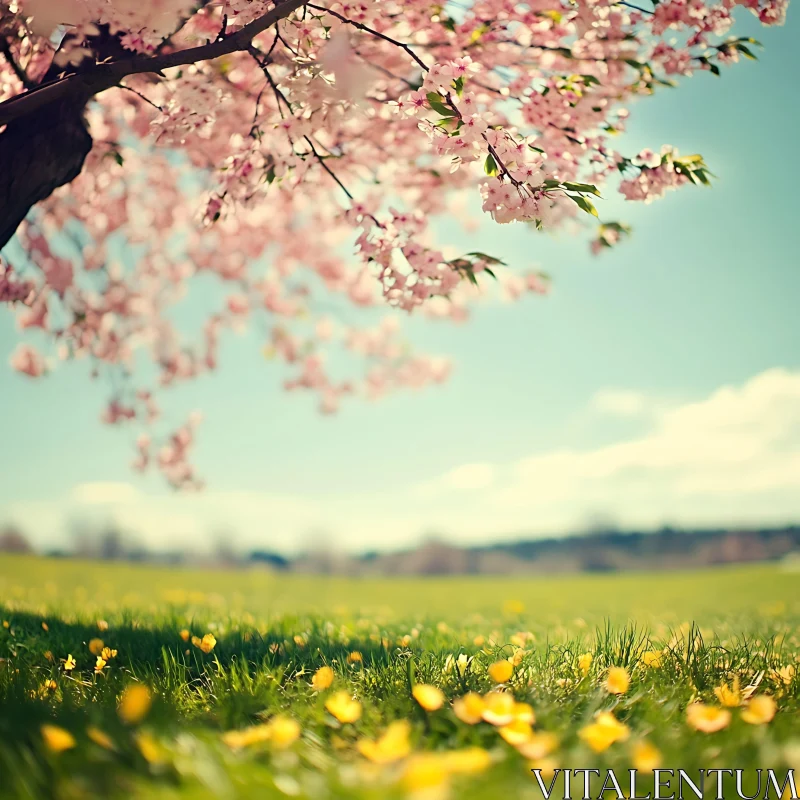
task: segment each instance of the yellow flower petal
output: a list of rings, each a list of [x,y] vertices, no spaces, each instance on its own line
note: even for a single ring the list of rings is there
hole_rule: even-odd
[[[578,666],[581,671],[584,675],[588,674],[590,668],[593,660],[593,655],[590,653],[585,653],[580,655],[578,659]]]
[[[301,731],[301,726],[296,720],[282,715],[277,715],[271,719],[267,725],[268,735],[274,747],[281,749],[286,749],[300,737]]]
[[[533,761],[540,761],[555,751],[558,745],[558,739],[553,733],[547,732],[533,732],[531,736],[528,740],[517,746],[517,749],[522,756]]]
[[[513,746],[519,746],[530,739],[533,732],[529,723],[519,719],[515,719],[507,725],[500,727],[498,732],[504,740]]]
[[[138,724],[147,714],[151,706],[152,700],[150,691],[147,686],[138,683],[127,686],[122,693],[119,703],[118,710],[118,714],[122,721],[128,724]]]
[[[511,677],[513,673],[513,666],[508,660],[502,660],[496,662],[489,666],[488,671],[490,678],[496,683],[506,683]]]
[[[350,696],[346,691],[340,691],[332,695],[327,701],[325,705],[326,710],[334,716],[340,723],[352,723],[356,721],[361,717],[362,709],[361,704]]]
[[[471,747],[447,752],[443,756],[444,767],[446,771],[452,774],[476,774],[484,771],[491,765],[491,756],[486,750],[480,747]]]
[[[651,743],[645,740],[637,742],[633,747],[632,754],[632,763],[634,768],[644,773],[652,773],[654,769],[660,768],[662,761],[662,756],[659,750]]]
[[[312,686],[315,691],[322,691],[329,688],[332,684],[334,680],[334,672],[330,666],[321,666],[315,673],[312,678]]]
[[[441,708],[445,700],[443,693],[437,687],[425,684],[416,684],[412,690],[412,695],[422,708],[428,711],[435,711]]]
[[[98,728],[91,726],[87,728],[87,735],[92,742],[107,750],[114,750],[115,748],[114,744],[110,737],[104,732]]]
[[[58,726],[49,724],[41,725],[41,732],[46,748],[52,752],[59,753],[72,748],[76,747],[76,741],[73,735],[68,731]]]
[[[474,725],[481,721],[485,706],[483,699],[478,693],[470,692],[460,698],[456,699],[453,703],[453,710],[457,718],[461,721],[467,724]]]
[[[360,753],[369,760],[377,764],[388,764],[406,757],[411,751],[409,736],[411,729],[410,723],[404,719],[390,724],[382,736],[375,741],[364,739],[358,742],[357,747]]]
[[[742,701],[739,678],[735,677],[730,687],[725,683],[714,689],[714,694],[721,705],[725,707],[736,707],[740,705]]]
[[[746,706],[741,713],[741,718],[746,722],[753,725],[761,725],[769,723],[774,717],[777,710],[777,706],[775,700],[771,697],[767,695],[754,695],[748,702]]]
[[[511,694],[503,692],[496,691],[488,693],[484,698],[484,709],[482,715],[483,720],[495,726],[502,726],[507,725],[514,720],[514,716],[515,700]]]
[[[659,651],[648,651],[642,654],[642,661],[645,666],[656,669],[662,665],[663,661],[663,652]]]
[[[608,672],[605,683],[605,687],[608,692],[612,694],[619,695],[625,694],[628,690],[630,683],[630,677],[626,669],[622,667],[611,667]]]
[[[625,724],[618,721],[611,712],[603,712],[598,714],[594,722],[579,731],[579,737],[586,742],[593,751],[598,753],[604,751],[614,743],[625,740],[629,737],[630,730]]]
[[[687,707],[686,712],[687,724],[691,727],[698,731],[706,733],[714,733],[727,727],[731,720],[731,714],[728,710],[715,706],[710,706],[698,702]]]

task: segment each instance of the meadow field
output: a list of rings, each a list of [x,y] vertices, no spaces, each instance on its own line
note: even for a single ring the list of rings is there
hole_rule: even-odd
[[[542,797],[534,768],[547,784],[558,769],[638,770],[641,793],[653,791],[652,769],[747,769],[742,787],[726,784],[724,797],[764,796],[769,786],[756,786],[755,768],[800,771],[800,573],[776,564],[675,573],[519,578],[343,579],[249,571],[210,571],[3,556],[0,565],[0,795],[24,798],[144,797],[151,798],[445,798]],[[583,781],[575,779],[570,795],[559,781],[552,796],[584,797]],[[603,798],[630,796],[627,783],[622,794],[608,787]],[[711,781],[704,796],[718,796]]]

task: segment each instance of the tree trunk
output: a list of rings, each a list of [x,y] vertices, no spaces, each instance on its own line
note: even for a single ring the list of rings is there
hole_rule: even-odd
[[[6,245],[33,206],[50,195],[55,189],[72,181],[80,174],[86,157],[93,144],[84,118],[85,100],[74,97],[67,97],[10,123],[0,135],[0,250]]]

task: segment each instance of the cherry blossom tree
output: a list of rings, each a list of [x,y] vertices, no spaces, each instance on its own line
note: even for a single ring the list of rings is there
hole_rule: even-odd
[[[496,224],[527,224],[534,231],[589,222],[594,252],[612,246],[629,231],[622,222],[600,221],[601,192],[620,191],[628,200],[647,202],[685,184],[709,184],[710,174],[700,155],[681,155],[669,146],[626,155],[614,149],[614,135],[625,129],[629,101],[654,94],[680,78],[754,56],[755,40],[732,35],[733,13],[741,5],[767,25],[783,23],[787,0],[639,0],[487,0],[439,3],[433,0],[0,0],[0,249],[0,301],[16,314],[19,329],[41,328],[52,353],[21,342],[10,361],[16,370],[38,379],[58,360],[91,358],[94,375],[112,375],[114,390],[102,418],[108,424],[141,424],[135,467],[155,464],[176,488],[201,485],[188,459],[198,417],[151,442],[159,415],[158,390],[215,369],[221,333],[253,322],[264,329],[266,354],[290,365],[286,389],[314,391],[328,414],[348,395],[379,396],[388,391],[443,381],[447,362],[412,352],[400,338],[397,309],[371,327],[356,327],[341,310],[384,306],[460,321],[493,277],[510,298],[547,291],[546,276],[520,273],[482,252],[459,254],[432,234],[431,221],[474,194]],[[211,274],[221,288],[218,308],[207,317],[199,340],[187,339],[169,316],[196,275]],[[325,358],[336,344],[367,363],[360,377],[336,377]],[[140,367],[144,354],[156,370]]]

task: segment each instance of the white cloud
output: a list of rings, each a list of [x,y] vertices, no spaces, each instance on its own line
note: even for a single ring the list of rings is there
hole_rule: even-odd
[[[485,489],[492,485],[495,479],[496,468],[492,465],[487,463],[471,463],[459,466],[442,475],[431,482],[420,487],[420,492],[427,495],[435,494],[444,490],[478,490]]]
[[[129,483],[121,482],[90,482],[76,485],[70,492],[70,499],[76,504],[85,506],[128,503],[136,501],[140,494],[138,489]]]
[[[240,544],[296,551],[327,532],[333,546],[348,549],[397,547],[415,540],[425,531],[435,530],[463,541],[480,541],[517,534],[572,532],[592,515],[605,514],[628,526],[654,527],[667,521],[674,524],[781,524],[800,520],[800,372],[773,368],[738,386],[726,386],[699,400],[665,407],[643,396],[640,406],[649,410],[642,420],[650,427],[645,433],[601,447],[538,452],[505,463],[473,462],[456,466],[439,476],[411,486],[393,486],[381,492],[305,493],[301,482],[295,494],[208,490],[202,494],[145,493],[126,483],[79,484],[66,498],[30,503],[17,502],[3,510],[3,517],[14,520],[40,541],[56,542],[68,520],[80,515],[105,519],[109,515],[155,548],[202,547],[210,544],[215,533],[226,531]],[[596,399],[586,412],[596,414]]]
[[[642,436],[591,450],[565,450],[533,455],[508,465],[503,488],[494,493],[496,505],[528,509],[533,518],[539,514],[561,516],[566,524],[567,507],[586,509],[600,504],[623,519],[658,525],[659,517],[681,514],[689,521],[697,518],[726,521],[738,516],[754,519],[786,514],[800,519],[800,374],[776,368],[759,374],[740,387],[723,387],[701,401],[683,404],[655,413],[652,429]]]

